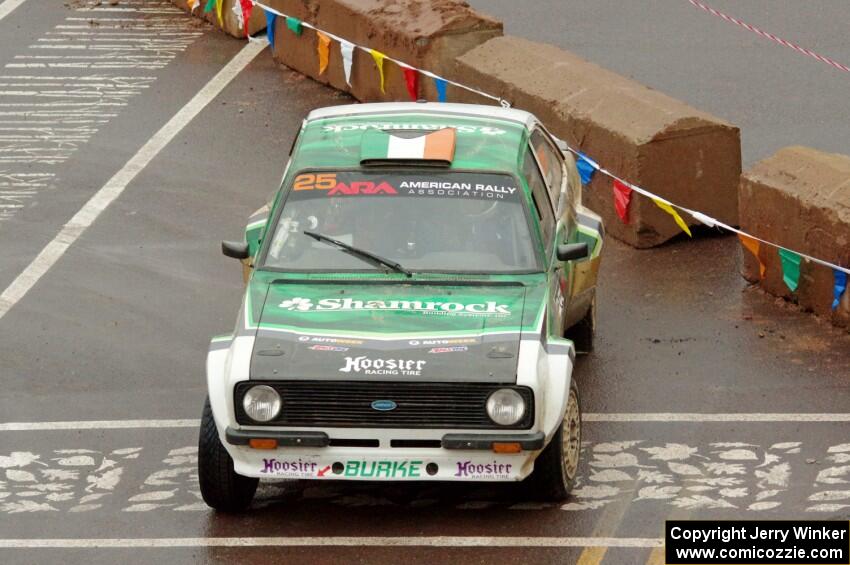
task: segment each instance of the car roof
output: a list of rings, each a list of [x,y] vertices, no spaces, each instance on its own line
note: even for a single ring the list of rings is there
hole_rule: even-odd
[[[436,130],[449,127],[455,128],[457,137],[451,169],[472,169],[516,173],[521,152],[525,146],[528,128],[537,121],[531,113],[498,106],[426,102],[422,103],[381,103],[357,104],[318,109],[311,112],[305,121],[293,158],[292,172],[313,168],[347,168],[360,169],[361,147],[366,131],[379,130],[389,133],[395,130]]]
[[[323,118],[356,117],[372,116],[377,118],[381,115],[407,113],[428,114],[438,116],[458,116],[475,117],[487,120],[502,120],[518,123],[530,127],[536,120],[532,114],[526,111],[494,105],[426,102],[398,102],[351,104],[321,108],[311,111],[306,118],[307,122]]]

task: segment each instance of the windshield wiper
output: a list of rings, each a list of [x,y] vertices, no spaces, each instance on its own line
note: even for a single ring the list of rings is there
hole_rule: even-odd
[[[349,254],[373,264],[377,266],[383,266],[404,274],[408,277],[412,277],[412,272],[406,269],[400,264],[365,250],[356,247],[322,234],[310,231],[304,230],[304,234],[316,240],[330,244]]]

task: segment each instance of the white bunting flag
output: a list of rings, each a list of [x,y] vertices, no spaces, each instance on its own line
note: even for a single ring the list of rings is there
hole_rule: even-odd
[[[351,86],[351,79],[350,81],[353,58],[353,53],[355,45],[346,41],[340,41],[340,49],[344,67],[345,79],[348,85]]]
[[[236,0],[232,7],[232,11],[236,17],[238,28],[241,32],[243,29],[243,12],[240,0]]]

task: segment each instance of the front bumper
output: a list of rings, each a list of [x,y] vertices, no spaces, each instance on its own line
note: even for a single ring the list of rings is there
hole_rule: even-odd
[[[250,477],[278,479],[328,479],[388,481],[521,481],[533,470],[533,462],[545,442],[542,433],[520,434],[446,434],[442,436],[441,447],[425,448],[376,448],[332,447],[327,433],[314,431],[239,430],[227,428],[225,435],[237,474]],[[490,451],[495,442],[519,443],[522,448],[521,452],[514,454],[497,454]],[[278,443],[278,449],[254,449],[248,446],[250,439],[275,439]]]

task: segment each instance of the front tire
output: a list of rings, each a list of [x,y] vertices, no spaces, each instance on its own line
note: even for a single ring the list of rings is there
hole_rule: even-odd
[[[576,481],[581,445],[581,415],[578,391],[575,379],[571,379],[566,411],[563,421],[552,439],[535,461],[535,467],[529,479],[532,494],[536,499],[554,502],[560,502],[567,499]]]
[[[198,461],[198,476],[202,498],[206,504],[216,510],[226,512],[238,512],[247,509],[255,494],[259,480],[239,475],[235,472],[233,461],[222,444],[214,420],[208,397],[204,405],[199,438]]]

